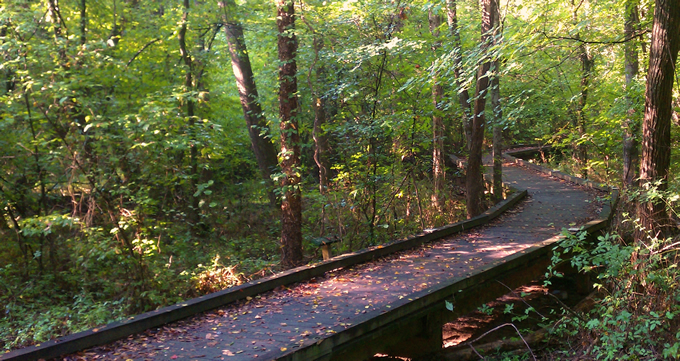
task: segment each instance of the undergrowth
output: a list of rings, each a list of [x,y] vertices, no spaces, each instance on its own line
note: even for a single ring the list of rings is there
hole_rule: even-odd
[[[56,214],[28,219],[22,223],[19,235],[10,227],[0,227],[0,238],[9,240],[0,244],[0,350],[9,350],[34,344],[102,325],[133,315],[234,286],[258,278],[271,275],[279,270],[279,255],[280,217],[279,210],[270,206],[260,184],[247,182],[228,186],[232,195],[225,198],[209,197],[201,215],[201,227],[193,230],[185,221],[185,215],[175,209],[163,210],[164,214],[151,217],[148,209],[125,209],[120,226],[113,231],[130,234],[134,252],[127,252],[113,232],[88,219],[70,214]],[[317,237],[338,237],[342,241],[333,248],[335,254],[382,243],[416,233],[424,227],[438,226],[456,221],[463,217],[464,206],[457,197],[449,197],[441,212],[434,211],[429,202],[428,178],[418,179],[414,178],[407,184],[388,184],[378,190],[376,196],[382,206],[373,223],[367,222],[367,197],[351,196],[349,187],[338,181],[324,196],[311,187],[305,191],[303,223],[305,259],[311,263],[321,258],[311,240]],[[13,241],[17,237],[25,244],[33,247],[32,257],[27,257],[19,247],[22,243]]]
[[[571,264],[581,272],[589,273],[596,282],[594,286],[602,296],[590,313],[584,317],[569,316],[555,326],[554,332],[568,340],[567,345],[557,352],[558,358],[570,358],[602,360],[645,360],[676,359],[680,357],[680,272],[678,268],[680,245],[677,237],[658,237],[650,232],[639,232],[644,236],[636,238],[611,233],[598,237],[594,247],[590,247],[584,231],[575,235],[568,234],[557,250],[554,264],[560,260],[560,256],[566,253],[572,253]],[[624,222],[639,228],[635,220],[626,216]]]

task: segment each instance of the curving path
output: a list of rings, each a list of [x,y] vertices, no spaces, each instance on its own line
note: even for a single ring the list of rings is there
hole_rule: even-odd
[[[513,210],[486,226],[430,243],[416,249],[351,268],[329,272],[325,275],[287,288],[283,287],[213,311],[142,333],[114,343],[67,356],[67,360],[85,359],[120,360],[230,360],[273,359],[311,339],[320,339],[346,328],[363,314],[380,308],[447,279],[463,276],[482,265],[517,252],[557,234],[562,228],[584,223],[594,216],[594,193],[587,189],[522,167],[506,164],[503,169],[505,182],[517,188],[528,190],[530,197]]]

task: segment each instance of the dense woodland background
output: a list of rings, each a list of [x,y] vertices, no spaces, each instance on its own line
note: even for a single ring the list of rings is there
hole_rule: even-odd
[[[677,146],[679,92],[675,65],[680,38],[680,1],[598,0],[418,1],[384,0],[267,2],[245,1],[5,0],[0,5],[0,306],[0,344],[5,350],[29,345],[231,286],[320,258],[314,239],[339,239],[336,252],[352,251],[476,215],[499,197],[498,186],[485,190],[480,176],[482,151],[520,144],[551,144],[561,151],[545,161],[568,172],[627,189],[619,223],[593,252],[579,248],[578,267],[598,270],[607,295],[590,319],[563,326],[565,332],[595,342],[589,352],[604,359],[674,357],[680,356],[680,334],[676,334],[680,313],[674,212],[679,193]],[[447,154],[466,156],[471,165],[467,172],[449,163]],[[669,31],[652,32],[655,19]]]

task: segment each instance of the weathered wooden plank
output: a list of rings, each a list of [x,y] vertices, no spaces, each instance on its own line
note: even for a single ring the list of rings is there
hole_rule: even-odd
[[[21,349],[0,355],[0,360],[10,360],[14,361],[48,359],[84,349],[109,343],[148,329],[161,326],[200,313],[283,286],[299,282],[322,275],[331,270],[348,267],[373,260],[397,252],[405,250],[485,224],[496,217],[526,196],[526,191],[518,191],[477,217],[438,228],[425,230],[420,234],[386,244],[335,257],[330,260],[289,270],[273,276],[249,282],[241,285],[132,317],[128,319],[53,340],[42,344]]]

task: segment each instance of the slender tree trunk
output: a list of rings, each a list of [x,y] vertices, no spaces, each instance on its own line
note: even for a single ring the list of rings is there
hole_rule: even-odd
[[[199,198],[193,195],[197,188],[198,166],[198,153],[197,151],[198,145],[195,138],[195,123],[196,119],[195,114],[195,103],[190,96],[189,98],[185,100],[186,108],[186,113],[188,120],[188,129],[190,140],[190,177],[191,201],[190,220],[195,227],[199,220]],[[193,73],[194,69],[193,59],[189,53],[186,43],[186,36],[189,11],[190,11],[190,0],[183,0],[184,9],[182,17],[182,21],[180,29],[178,33],[178,38],[180,49],[180,54],[185,66],[185,87],[186,91],[190,91],[194,89]]]
[[[472,110],[470,102],[470,98],[468,88],[463,84],[462,77],[462,47],[458,25],[457,12],[457,0],[447,0],[447,17],[450,35],[453,39],[454,53],[453,60],[454,66],[455,84],[458,95],[459,104],[463,113],[463,119],[462,119],[466,142],[466,148],[469,152],[472,140]]]
[[[587,128],[587,119],[585,111],[589,88],[590,79],[594,62],[587,49],[585,44],[580,44],[579,49],[580,55],[579,55],[582,65],[581,90],[581,96],[577,108],[577,125],[579,133],[582,138],[586,136]],[[577,146],[577,158],[580,164],[580,176],[585,179],[588,175],[588,158],[587,147],[584,142],[580,142]]]
[[[297,119],[299,108],[297,97],[297,66],[296,62],[297,40],[294,31],[295,25],[294,4],[293,0],[279,0],[277,8],[278,45],[279,69],[279,98],[281,145],[281,158],[280,165],[284,175],[281,186],[284,190],[284,198],[282,202],[282,230],[281,243],[282,255],[281,262],[284,267],[289,268],[299,265],[302,261],[302,234],[301,230],[302,218],[301,212],[300,167],[300,140]]]
[[[309,70],[308,79],[311,94],[313,98],[312,102],[315,116],[313,124],[312,135],[315,145],[313,158],[319,170],[319,189],[321,194],[326,194],[328,183],[328,176],[329,164],[327,151],[328,147],[328,140],[322,126],[326,123],[326,101],[324,98],[313,85],[312,72],[319,59],[319,53],[323,47],[323,38],[315,34],[313,42],[313,48],[315,55],[313,63]],[[316,75],[317,79],[325,79],[325,67],[322,63],[316,70]]]
[[[493,121],[492,120],[493,128],[492,153],[493,157],[493,199],[497,202],[503,199],[502,172],[502,166],[503,160],[502,156],[503,148],[503,137],[502,133],[503,127],[501,123],[502,119],[502,109],[500,99],[500,83],[498,75],[494,75],[491,80],[491,93],[490,91]],[[498,66],[500,66],[500,61],[496,60],[493,65],[494,73],[497,73]]]
[[[493,133],[492,149],[493,157],[493,199],[497,202],[503,199],[502,174],[502,153],[503,149],[502,138],[502,109],[500,99],[500,68],[501,62],[499,58],[495,57],[492,66],[491,91],[490,92],[491,98]],[[500,16],[499,3],[495,0],[491,0],[495,2],[495,6],[492,7],[494,11],[492,15],[494,23],[493,41],[495,45],[499,45],[502,40],[502,30],[500,22]]]
[[[444,147],[444,128],[441,104],[443,97],[443,89],[439,81],[439,71],[434,69],[432,80],[432,97],[434,106],[432,120],[433,144],[433,187],[432,202],[436,209],[441,211],[445,201],[445,170]],[[441,46],[441,42],[438,40],[439,36],[439,28],[442,22],[441,16],[430,11],[428,15],[430,31],[436,40],[432,48],[435,59],[437,58],[437,51]]]
[[[2,83],[2,87],[0,90],[0,94],[6,94],[15,89],[14,73],[11,67],[5,67],[2,71],[3,78],[1,79]],[[8,27],[6,23],[0,23],[0,40],[1,38],[0,45],[4,45],[7,39],[7,33]]]
[[[645,100],[645,110],[643,122],[642,154],[640,172],[640,185],[647,189],[653,184],[658,182],[658,190],[663,191],[667,189],[671,150],[671,134],[670,136],[673,87],[675,66],[680,45],[680,0],[657,0],[655,10]],[[638,215],[642,226],[653,234],[659,231],[665,231],[669,225],[670,221],[663,201],[652,201],[639,204]]]
[[[245,121],[248,128],[252,148],[262,177],[269,185],[269,198],[272,205],[277,205],[276,197],[271,189],[273,185],[271,175],[278,165],[276,148],[271,139],[270,131],[259,100],[259,96],[246,45],[242,26],[237,20],[231,19],[228,14],[236,9],[235,0],[226,0],[219,5],[223,8],[223,18],[225,34],[227,39],[231,59],[232,69],[235,77]]]
[[[87,16],[87,0],[80,0],[80,35],[80,43],[81,45],[85,45],[86,41],[86,35],[88,19]]]
[[[586,144],[582,139],[586,136],[587,126],[587,118],[585,113],[585,109],[587,102],[588,93],[591,74],[594,63],[592,58],[588,51],[585,43],[581,42],[578,49],[578,56],[581,63],[581,81],[580,85],[581,93],[575,111],[573,125],[576,129],[580,137],[579,142],[574,145],[574,155],[580,169],[580,177],[587,178],[588,172],[587,165],[588,157]],[[573,14],[573,21],[575,26],[578,22],[578,9],[583,3],[576,4],[575,0],[572,0]],[[580,33],[576,33],[575,38],[580,40]]]
[[[322,126],[326,123],[326,103],[324,99],[318,95],[313,99],[315,116],[313,125],[312,134],[315,145],[314,154],[314,160],[319,170],[319,189],[321,194],[326,194],[328,186],[328,172],[329,166],[327,150],[328,148],[328,140]]]
[[[637,51],[638,44],[636,38],[634,41],[634,35],[639,23],[638,11],[637,6],[640,0],[627,0],[626,3],[624,31],[626,39],[631,39],[624,44],[625,58],[625,69],[626,103],[628,108],[627,117],[624,122],[623,145],[623,176],[622,178],[624,187],[630,187],[634,185],[639,165],[638,143],[639,123],[639,118],[635,113],[634,102],[632,92],[632,87],[637,78],[639,72],[638,49]]]
[[[482,174],[482,149],[484,137],[486,98],[488,91],[490,81],[488,76],[491,65],[491,61],[488,57],[488,50],[492,40],[492,33],[494,25],[492,15],[494,11],[495,0],[482,0],[482,35],[481,39],[482,53],[485,57],[479,67],[472,125],[471,143],[466,173],[466,199],[467,215],[469,219],[482,213],[485,207],[483,201],[485,186]]]

